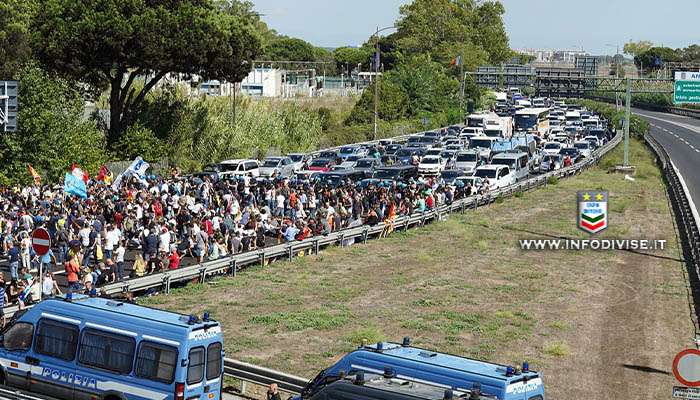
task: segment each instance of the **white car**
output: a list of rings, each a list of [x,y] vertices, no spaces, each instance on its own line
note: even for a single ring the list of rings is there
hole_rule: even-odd
[[[298,172],[302,170],[305,164],[312,162],[312,157],[309,155],[301,153],[292,153],[287,156],[292,160],[293,164],[292,164],[295,172]]]
[[[562,144],[559,142],[546,142],[543,148],[543,152],[545,156],[548,155],[554,155],[558,154],[562,147]]]
[[[583,157],[587,158],[591,157],[592,153],[592,146],[590,142],[585,140],[581,140],[583,141],[578,141],[574,143],[574,147],[579,150],[579,151]]]
[[[357,163],[357,162],[361,157],[357,155],[353,155],[348,157],[340,164],[339,165],[340,169],[350,169],[354,168]]]
[[[463,171],[467,175],[471,175],[477,167],[483,164],[483,160],[479,152],[475,150],[468,151],[464,151],[457,153],[454,167]]]
[[[543,158],[540,164],[539,169],[540,173],[545,173],[554,170],[562,169],[561,168],[563,165],[563,156],[559,154],[555,155],[548,155]]]
[[[294,172],[293,161],[288,157],[267,157],[259,169],[259,173],[260,177],[270,178],[274,176],[278,178],[290,177]]]
[[[515,177],[508,166],[500,165],[493,165],[489,164],[477,168],[474,174],[474,176],[489,180],[489,189],[496,189],[506,187],[515,183]]]
[[[446,167],[446,162],[442,157],[438,155],[439,156],[424,156],[421,160],[418,166],[418,173],[425,175],[436,175],[441,173]]]
[[[244,176],[260,177],[260,167],[257,160],[247,159],[235,159],[231,160],[222,161],[219,165],[220,170],[219,175],[222,178]]]
[[[592,143],[595,148],[601,147],[603,144],[602,140],[597,136],[593,135],[590,135],[583,138],[587,141],[591,143]]]

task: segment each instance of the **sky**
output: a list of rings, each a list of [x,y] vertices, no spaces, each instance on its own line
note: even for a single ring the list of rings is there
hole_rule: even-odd
[[[506,10],[505,21],[512,49],[532,48],[551,49],[583,49],[593,54],[615,54],[618,44],[621,50],[624,43],[630,40],[650,40],[656,44],[677,48],[698,42],[698,32],[697,17],[700,13],[700,0],[667,0],[663,2],[648,0],[502,0]],[[272,28],[285,35],[302,38],[318,46],[333,47],[361,45],[378,27],[392,26],[399,15],[399,7],[411,0],[253,0],[256,10],[264,15],[263,20]]]

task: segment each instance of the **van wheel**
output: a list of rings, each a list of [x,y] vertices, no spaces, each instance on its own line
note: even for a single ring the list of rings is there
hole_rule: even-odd
[[[7,384],[5,373],[4,371],[0,371],[0,385],[6,386]]]

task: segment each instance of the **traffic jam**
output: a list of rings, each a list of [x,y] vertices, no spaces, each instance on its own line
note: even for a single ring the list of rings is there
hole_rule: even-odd
[[[514,89],[507,92],[496,93],[497,102],[492,110],[474,113],[467,116],[464,123],[403,137],[342,146],[308,154],[299,153],[267,157],[261,162],[251,159],[229,160],[206,166],[203,171],[193,175],[193,179],[217,181],[230,179],[251,178],[259,180],[289,180],[294,183],[312,182],[325,186],[336,187],[350,183],[365,187],[372,185],[390,185],[394,183],[428,182],[460,188],[471,187],[472,193],[483,193],[511,185],[534,175],[557,170],[576,163],[592,155],[594,150],[608,142],[614,134],[613,129],[604,118],[574,103],[544,98],[528,99]]]

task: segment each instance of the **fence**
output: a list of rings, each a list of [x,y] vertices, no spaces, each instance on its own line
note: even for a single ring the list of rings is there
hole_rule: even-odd
[[[700,118],[700,109],[694,109],[661,105],[649,103],[639,102],[632,100],[632,106],[650,111],[662,112],[695,118]],[[615,104],[615,99],[607,97],[590,95],[586,95],[585,98]]]

